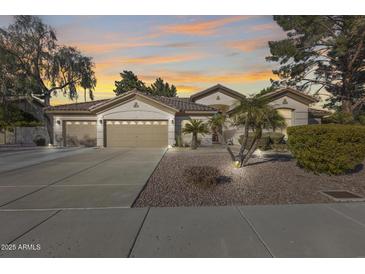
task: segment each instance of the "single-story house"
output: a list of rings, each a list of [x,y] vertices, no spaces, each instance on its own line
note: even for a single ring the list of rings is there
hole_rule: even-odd
[[[53,116],[54,128],[54,144],[61,146],[77,146],[81,145],[107,147],[162,147],[175,145],[178,138],[182,138],[182,142],[190,142],[191,137],[182,135],[181,130],[190,118],[206,121],[213,115],[221,111],[227,111],[246,96],[242,94],[219,84],[197,93],[187,98],[156,96],[134,90],[128,92],[110,99],[63,105],[49,107],[46,111]],[[316,99],[310,96],[289,88],[274,91],[264,95],[270,100],[270,104],[284,116],[288,126],[309,124],[309,117],[310,105],[316,102]],[[215,141],[216,137],[209,134],[201,137],[201,145],[209,145]],[[241,134],[238,129],[236,136]]]

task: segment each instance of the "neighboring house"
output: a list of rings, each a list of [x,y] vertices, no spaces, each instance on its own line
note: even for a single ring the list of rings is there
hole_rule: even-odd
[[[45,143],[49,144],[49,138],[47,130],[44,126],[23,126],[25,125],[15,127],[11,130],[0,129],[0,145],[35,145],[34,141],[41,138],[45,139]],[[28,97],[24,96],[17,96],[15,97],[11,97],[6,99],[10,102],[15,106],[24,112],[31,115],[34,120],[40,122],[41,124],[44,123],[44,119],[43,110],[45,105],[42,100],[37,97],[33,96]]]
[[[191,142],[191,136],[181,135],[181,130],[190,118],[206,121],[213,115],[221,111],[227,111],[245,97],[243,94],[218,84],[210,88],[195,94],[188,98],[171,98],[151,95],[134,90],[110,99],[49,107],[46,111],[53,115],[54,127],[54,144],[61,146],[76,146],[80,145],[108,147],[161,147],[174,145],[180,137],[183,143]],[[287,122],[288,126],[309,124],[309,106],[317,101],[314,98],[292,89],[281,89],[264,95],[270,100],[270,104],[284,116]],[[200,138],[201,145],[210,145],[218,138],[209,134]],[[228,129],[235,143],[242,133],[234,129]]]

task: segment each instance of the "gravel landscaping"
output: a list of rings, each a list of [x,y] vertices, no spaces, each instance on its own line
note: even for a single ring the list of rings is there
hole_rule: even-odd
[[[134,207],[212,206],[227,205],[252,205],[306,203],[326,203],[335,201],[318,192],[326,190],[348,190],[365,198],[365,170],[361,167],[358,171],[351,174],[338,176],[318,175],[308,172],[296,166],[295,160],[291,158],[290,154],[274,154],[255,157],[247,167],[238,169],[234,167],[227,150],[220,148],[200,148],[196,150],[173,148],[168,151],[163,158],[134,205]],[[207,167],[214,167],[214,176],[219,175],[213,183],[199,183],[192,181],[191,174],[200,170],[192,167],[203,167],[202,172],[208,172]]]

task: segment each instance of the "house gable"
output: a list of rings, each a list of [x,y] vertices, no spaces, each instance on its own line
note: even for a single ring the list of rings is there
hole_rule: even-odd
[[[225,105],[230,106],[241,100],[246,97],[244,95],[238,92],[219,84],[202,91],[195,94],[190,97],[191,101],[201,104],[208,105]]]
[[[279,89],[269,93],[268,93],[262,96],[266,98],[271,102],[274,101],[279,100],[285,97],[290,98],[303,104],[307,105],[307,106],[316,102],[318,100],[311,96],[298,91],[291,88],[282,88],[284,89]]]
[[[137,91],[133,90],[108,101],[105,103],[94,108],[91,108],[91,112],[97,114],[102,113],[108,110],[112,110],[117,107],[124,104],[128,103],[131,100],[138,100],[145,103],[146,105],[150,105],[156,108],[169,113],[174,114],[179,110],[177,109],[176,109],[159,101],[152,98],[148,96],[146,96]]]
[[[175,113],[168,109],[163,108],[159,105],[153,104],[155,103],[144,99],[143,97],[135,96],[119,103],[107,109],[105,109],[97,113],[98,119],[111,120],[126,120],[131,119],[142,120],[149,119],[153,120],[164,119],[173,119]]]
[[[207,97],[210,96],[215,95],[215,98],[223,96],[225,99],[229,98],[229,100],[234,100],[238,101],[246,97],[242,94],[232,89],[231,89],[219,84],[216,85],[207,89],[194,94],[190,96],[190,100],[194,102],[202,102],[202,99]],[[218,100],[217,100],[216,104],[223,104],[217,101],[220,101]]]

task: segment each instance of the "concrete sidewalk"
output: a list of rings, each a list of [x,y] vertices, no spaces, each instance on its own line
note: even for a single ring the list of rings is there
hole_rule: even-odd
[[[9,249],[15,250],[0,251],[0,256],[7,257],[365,257],[365,203],[342,203],[336,204],[262,206],[232,207],[168,208],[112,208],[61,210],[24,210],[0,209],[0,244],[8,244]]]

